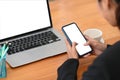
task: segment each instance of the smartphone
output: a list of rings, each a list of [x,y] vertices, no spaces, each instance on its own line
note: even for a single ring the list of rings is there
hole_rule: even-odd
[[[90,45],[86,46],[83,45],[87,42],[87,40],[82,33],[78,27],[76,23],[71,23],[62,27],[62,30],[70,44],[71,46],[73,42],[76,42],[77,44],[76,49],[78,53],[79,56],[81,57],[91,52],[92,50],[91,46]]]

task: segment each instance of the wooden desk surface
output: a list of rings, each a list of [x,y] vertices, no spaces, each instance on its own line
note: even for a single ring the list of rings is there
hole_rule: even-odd
[[[105,43],[109,43],[112,44],[116,41],[120,39],[120,37],[118,29],[114,27],[111,27],[111,25],[109,25],[99,13],[96,6],[97,6],[95,0],[51,0],[50,5],[51,12],[53,24],[54,28],[58,30],[61,34],[61,27],[66,24],[73,22],[76,22],[79,26],[82,31],[83,31],[89,28],[97,28],[103,31],[103,37],[105,41]],[[57,56],[49,58],[39,61],[17,68],[14,69],[10,68],[7,64],[7,78],[0,79],[1,80],[56,80],[57,76],[57,69],[67,58],[67,54],[62,54]],[[92,62],[94,60],[95,56],[88,56],[90,57],[80,59],[80,66],[78,70],[78,79],[80,79],[82,74]]]

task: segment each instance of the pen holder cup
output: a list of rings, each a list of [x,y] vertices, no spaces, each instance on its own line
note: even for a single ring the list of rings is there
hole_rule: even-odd
[[[6,58],[2,58],[1,60],[0,58],[0,78],[5,78],[7,74],[6,69]]]

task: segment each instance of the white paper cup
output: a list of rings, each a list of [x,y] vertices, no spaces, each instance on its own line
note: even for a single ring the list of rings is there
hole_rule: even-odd
[[[100,42],[101,42],[102,38],[102,31],[98,29],[88,29],[84,31],[84,35],[86,35]]]

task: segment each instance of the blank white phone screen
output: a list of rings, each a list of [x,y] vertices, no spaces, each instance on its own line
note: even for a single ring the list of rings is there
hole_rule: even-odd
[[[66,27],[64,27],[64,30],[71,41],[72,42],[77,42],[78,44],[76,47],[76,49],[79,54],[79,55],[83,55],[91,51],[92,50],[90,46],[84,46],[84,45],[86,42],[85,38],[83,36],[77,27],[76,24],[72,24]]]

